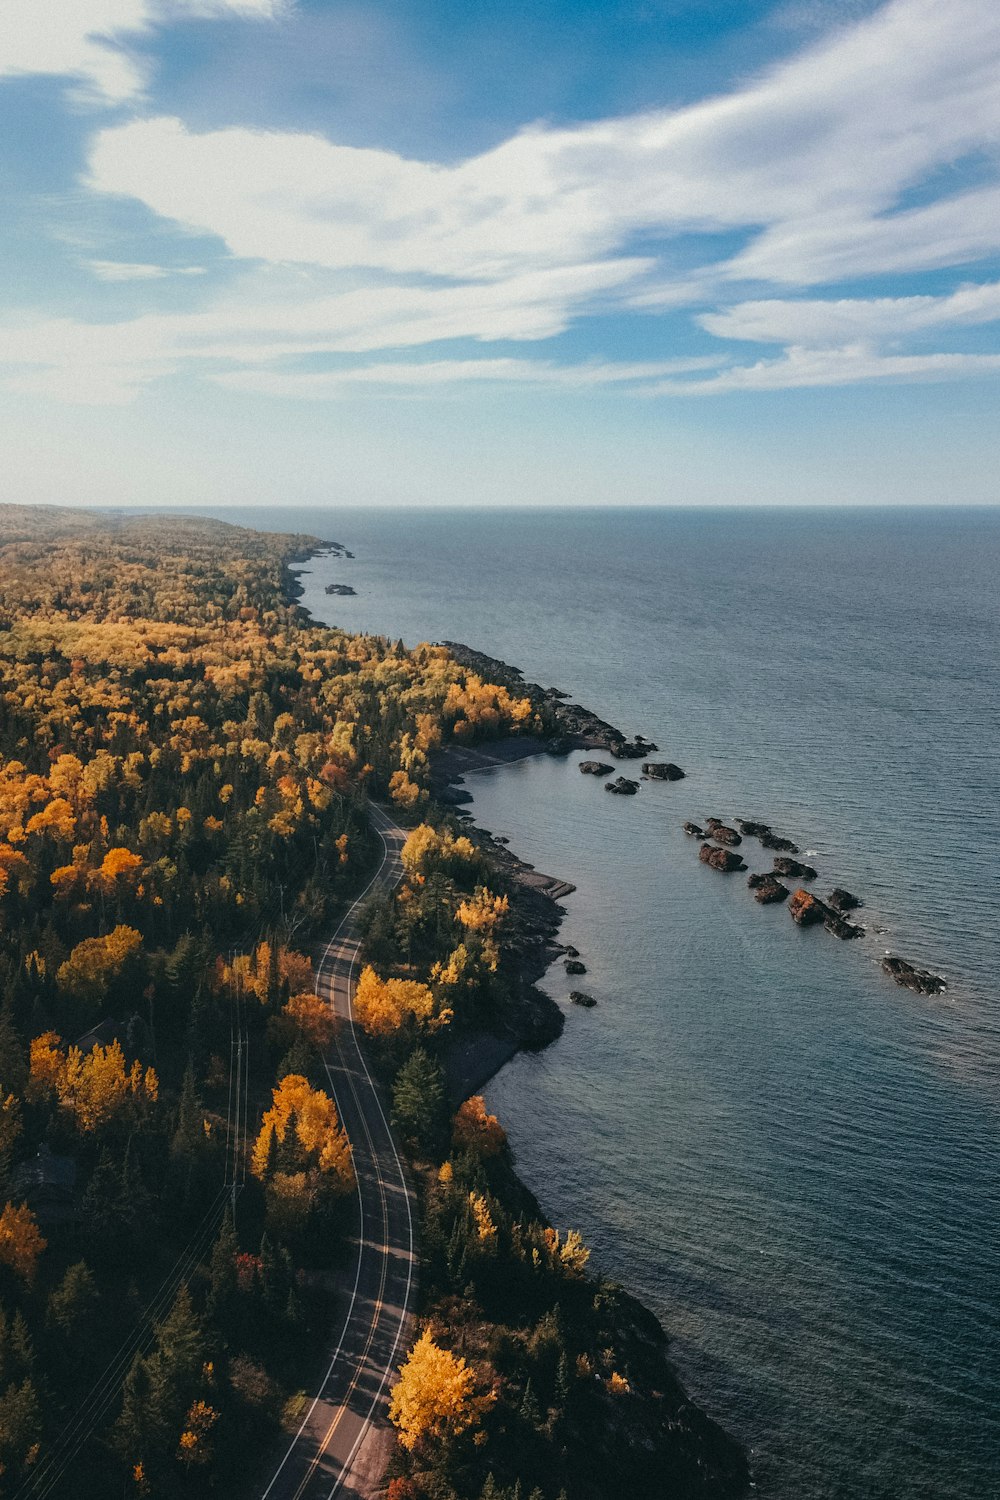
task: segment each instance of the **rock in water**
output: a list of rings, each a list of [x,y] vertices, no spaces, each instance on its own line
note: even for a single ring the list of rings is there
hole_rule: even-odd
[[[710,826],[711,836],[719,843],[731,847],[738,847],[742,842],[741,835],[733,828],[720,823],[715,823]]]
[[[611,739],[606,747],[619,759],[640,759],[644,756],[657,751],[658,746],[641,735],[636,735],[632,741],[619,738]]]
[[[833,890],[828,898],[828,904],[840,912],[844,912],[859,908],[862,904],[861,899],[843,888],[838,887]]]
[[[795,922],[800,925],[805,926],[813,925],[825,921],[829,914],[829,910],[824,903],[803,888],[799,888],[792,896],[788,908],[789,912]]]
[[[635,795],[639,789],[639,783],[621,776],[614,781],[609,781],[604,784],[605,791],[620,795]]]
[[[882,969],[900,985],[920,994],[927,995],[936,995],[946,990],[946,984],[944,978],[929,971],[919,969],[900,957],[889,955],[882,960]]]
[[[566,959],[564,962],[564,968],[567,975],[580,975],[586,973],[586,968],[584,964],[577,959]]]
[[[843,940],[858,938],[864,935],[865,929],[859,925],[853,924],[838,912],[831,910],[825,920],[825,928],[834,935]]]
[[[683,825],[683,831],[688,835],[700,840],[705,839],[708,835],[696,824],[692,822],[685,822]]]
[[[356,596],[356,590],[352,587],[348,585],[337,583],[328,583],[325,588],[325,594],[333,596]]]
[[[643,764],[642,769],[644,775],[651,779],[657,779],[669,781],[684,779],[685,773],[680,767],[673,763],[661,763],[649,761]]]
[[[801,863],[797,860],[785,857],[778,857],[773,860],[773,874],[781,875],[802,880],[814,880],[818,872],[812,867]]]
[[[586,993],[574,990],[570,992],[570,997],[571,1002],[585,1008],[591,1008],[595,1007],[597,1003],[594,997]]]
[[[768,873],[760,875],[751,875],[748,880],[748,884],[754,891],[755,899],[762,904],[770,904],[784,901],[789,895],[788,889]]]
[[[580,773],[597,776],[602,776],[610,774],[614,767],[596,760],[586,760],[579,764]]]
[[[776,834],[769,829],[765,834],[759,836],[761,844],[765,847],[777,851],[782,851],[793,854],[798,853],[798,847],[794,842],[787,838]]]
[[[704,842],[699,849],[699,859],[713,868],[724,873],[729,873],[746,869],[746,865],[740,856],[729,849],[715,846]]]

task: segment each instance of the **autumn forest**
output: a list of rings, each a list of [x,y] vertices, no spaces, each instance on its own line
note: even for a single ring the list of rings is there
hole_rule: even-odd
[[[400,887],[368,901],[355,1011],[409,1160],[422,1214],[419,1317],[389,1404],[397,1439],[387,1481],[390,1500],[590,1500],[615,1492],[659,1494],[667,1465],[673,1495],[701,1495],[733,1460],[682,1409],[657,1326],[615,1286],[592,1276],[580,1237],[551,1228],[516,1176],[502,1127],[476,1096],[454,1109],[442,1063],[450,1035],[499,1026],[520,982],[510,956],[517,892],[474,837],[430,796],[433,755],[450,742],[544,731],[530,703],[464,669],[443,649],[318,627],[297,607],[291,564],[321,545],[314,537],[265,535],[207,520],[0,507],[0,1495],[253,1495],[283,1432],[295,1427],[333,1314],[354,1224],[353,1159],[321,1064],[337,1021],[314,987],[315,947],[365,884],[376,858],[368,801],[381,801],[408,830]]]

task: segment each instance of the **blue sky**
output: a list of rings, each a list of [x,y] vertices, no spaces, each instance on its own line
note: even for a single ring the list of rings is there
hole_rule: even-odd
[[[8,499],[90,503],[995,503],[1000,304],[1000,7],[992,0],[545,0],[338,3],[334,0],[4,0],[0,13],[0,449]]]

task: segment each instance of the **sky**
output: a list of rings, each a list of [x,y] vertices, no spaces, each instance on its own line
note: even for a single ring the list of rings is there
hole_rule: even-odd
[[[1000,6],[993,0],[375,0],[1,0],[0,18],[0,499],[118,505],[443,504],[997,504],[1000,358]]]

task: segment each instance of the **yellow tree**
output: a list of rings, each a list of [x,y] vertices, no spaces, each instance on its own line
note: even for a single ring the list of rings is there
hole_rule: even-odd
[[[390,1419],[397,1428],[401,1444],[410,1451],[424,1438],[448,1439],[459,1435],[473,1425],[492,1402],[493,1396],[477,1397],[475,1393],[475,1376],[466,1361],[435,1343],[428,1327],[418,1339],[401,1368],[398,1383],[392,1388],[389,1411]]]
[[[498,1155],[506,1144],[506,1135],[496,1116],[488,1113],[482,1096],[470,1096],[460,1107],[455,1116],[453,1131],[453,1143],[456,1151],[469,1151],[483,1159]]]
[[[430,1030],[448,1024],[452,1017],[452,1012],[446,1008],[435,1015],[436,1005],[434,995],[428,986],[418,981],[398,979],[382,980],[371,966],[366,966],[359,979],[354,998],[355,1013],[366,1031],[372,1035],[389,1036],[410,1019]]]
[[[302,1149],[323,1172],[331,1175],[343,1192],[355,1185],[350,1144],[340,1126],[335,1106],[326,1093],[312,1087],[304,1076],[288,1073],[272,1092],[272,1107],[264,1113],[260,1132],[252,1150],[251,1165],[256,1176],[264,1178],[272,1133],[283,1143],[293,1116],[295,1121],[297,1138]]]
[[[68,959],[61,964],[57,972],[57,981],[62,988],[85,999],[101,1001],[107,993],[110,982],[120,975],[128,959],[139,951],[142,941],[140,933],[131,927],[119,925],[107,936],[86,939],[74,947]]]
[[[46,1248],[47,1242],[39,1231],[33,1214],[24,1204],[17,1206],[8,1202],[0,1215],[0,1263],[7,1266],[27,1283],[33,1280],[39,1255]]]

